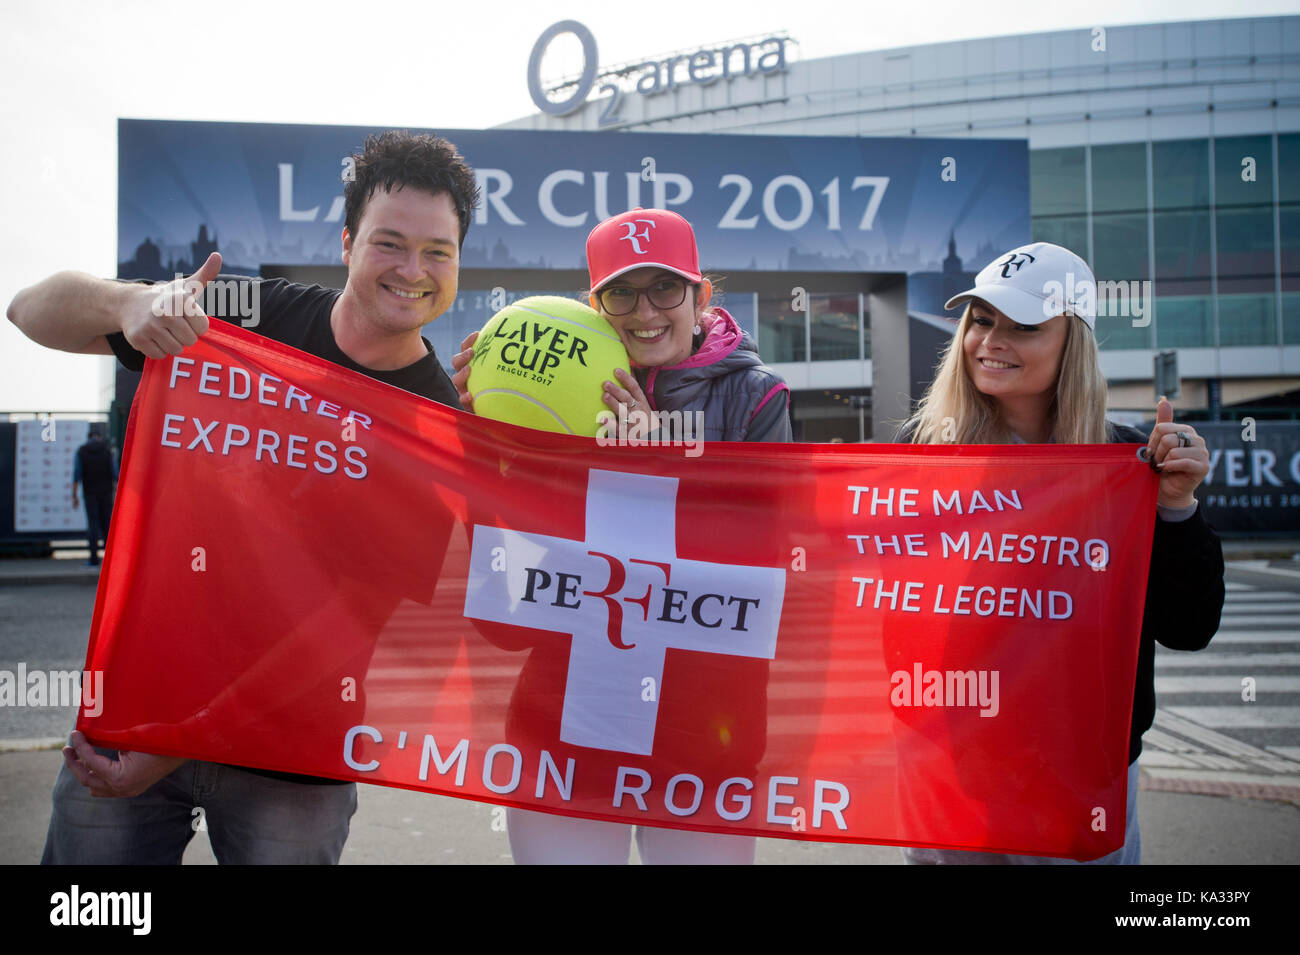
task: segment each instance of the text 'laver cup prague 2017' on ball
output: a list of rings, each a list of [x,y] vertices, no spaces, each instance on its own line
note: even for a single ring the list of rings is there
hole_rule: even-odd
[[[615,367],[631,372],[626,351],[615,329],[593,309],[573,300],[554,296],[538,296],[521,299],[501,310],[487,322],[475,343],[467,386],[477,413],[498,420],[546,431],[595,436],[600,425],[599,414],[607,409],[602,400],[604,380],[614,380]]]

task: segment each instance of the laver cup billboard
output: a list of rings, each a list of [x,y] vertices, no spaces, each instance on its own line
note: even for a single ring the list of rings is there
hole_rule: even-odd
[[[1123,844],[1131,709],[1154,528],[1157,477],[1130,445],[943,447],[710,443],[701,456],[665,447],[604,447],[594,438],[529,430],[441,406],[218,321],[185,355],[148,363],[132,415],[108,559],[101,578],[86,668],[105,671],[102,711],[83,710],[77,726],[99,745],[428,791],[550,813],[673,828],[803,839],[943,846],[1095,859]]]
[[[1295,535],[1300,532],[1300,422],[1257,421],[1249,418],[1238,422],[1196,422],[1197,431],[1204,437],[1210,456],[1210,472],[1196,492],[1206,520],[1220,531],[1257,534],[1268,533]]]
[[[705,269],[952,273],[949,240],[975,269],[1001,251],[1029,241],[1028,149],[1024,140],[740,136],[440,129],[475,169],[482,194],[461,258],[464,267],[585,269],[584,240],[595,223],[636,206],[668,208],[684,215],[695,227]],[[256,275],[262,265],[338,264],[344,212],[342,190],[353,154],[374,128],[119,120],[119,276],[153,279],[191,271],[213,250],[222,251],[225,271]]]

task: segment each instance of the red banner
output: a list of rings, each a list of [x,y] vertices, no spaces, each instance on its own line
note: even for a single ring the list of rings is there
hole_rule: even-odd
[[[106,671],[101,714],[82,713],[77,726],[100,745],[430,791],[529,809],[650,825],[793,838],[968,848],[1094,858],[1122,845],[1132,692],[1153,525],[1156,478],[1128,446],[936,447],[712,444],[702,447],[600,447],[595,440],[527,430],[453,411],[217,321],[181,358],[149,362],[134,407],[86,668]]]

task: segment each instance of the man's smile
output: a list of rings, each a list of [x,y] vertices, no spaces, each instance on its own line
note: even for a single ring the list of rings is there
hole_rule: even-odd
[[[432,294],[429,290],[407,290],[389,285],[382,285],[386,290],[404,299],[411,300],[416,300]]]

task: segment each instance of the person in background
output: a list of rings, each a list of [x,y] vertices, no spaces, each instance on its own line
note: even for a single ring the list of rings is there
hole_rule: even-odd
[[[117,461],[104,436],[104,424],[91,423],[87,442],[79,447],[75,455],[72,482],[72,503],[74,508],[78,506],[78,490],[80,486],[86,514],[89,555],[86,567],[100,566],[99,542],[103,540],[106,550],[110,518],[118,475]]]

